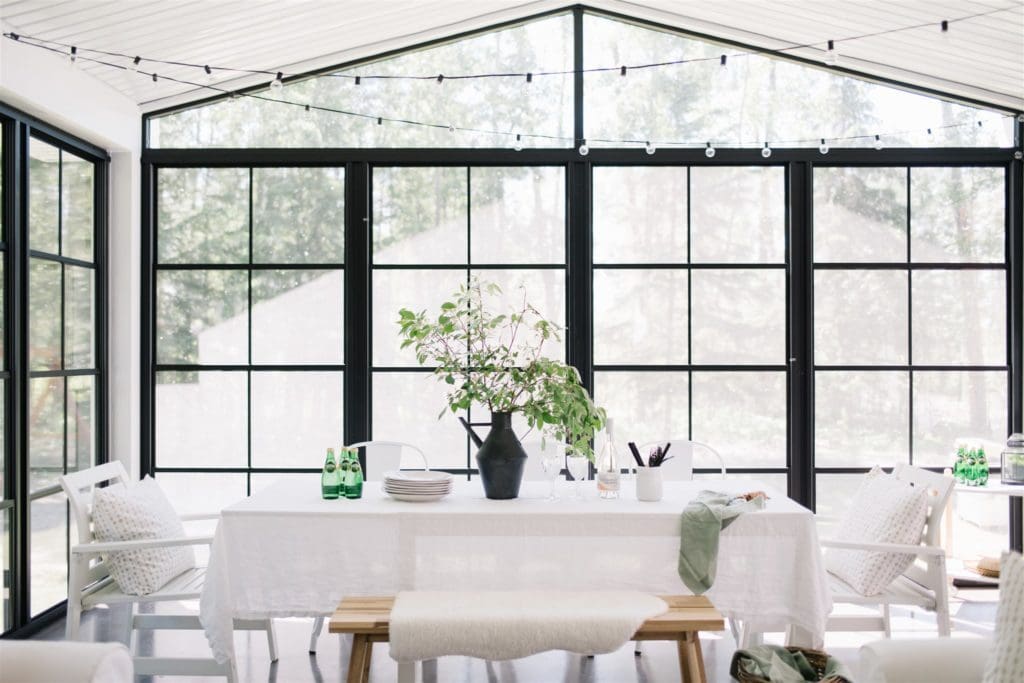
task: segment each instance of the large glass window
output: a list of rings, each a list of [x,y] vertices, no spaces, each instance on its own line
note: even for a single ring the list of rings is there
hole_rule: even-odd
[[[267,468],[293,470],[319,468],[326,448],[343,443],[344,324],[344,169],[329,167],[285,167],[277,168],[163,168],[158,172],[155,368],[155,465],[161,479],[177,482],[194,498],[200,490],[215,496],[223,486],[241,496],[248,492],[250,474]],[[225,471],[215,477],[187,472],[197,467]]]
[[[418,444],[426,451],[431,467],[464,470],[475,468],[464,429],[450,412],[438,420],[445,407],[443,385],[417,363],[412,348],[401,350],[397,322],[399,309],[436,311],[449,296],[472,277],[499,285],[502,293],[493,304],[510,307],[521,304],[524,297],[547,319],[565,325],[566,260],[565,171],[563,167],[459,167],[380,167],[373,170],[372,264],[372,431],[374,438],[405,441]],[[481,407],[463,416],[473,422],[489,422],[489,414]],[[564,359],[564,344],[549,343],[547,354]]]
[[[785,471],[787,460],[786,355],[786,231],[784,170],[780,167],[732,167],[624,166],[593,169],[593,288],[595,396],[614,419],[621,438],[641,443],[684,438],[712,444],[725,458],[730,470],[759,469]]]

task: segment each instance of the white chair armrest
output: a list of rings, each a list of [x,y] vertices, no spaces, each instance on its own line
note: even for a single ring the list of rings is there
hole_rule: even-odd
[[[207,513],[195,513],[179,515],[179,519],[184,522],[212,520],[219,520],[222,515],[218,512],[209,512]]]
[[[913,554],[923,556],[927,555],[939,557],[943,557],[945,553],[944,549],[940,547],[920,545],[885,543],[876,543],[845,541],[829,539],[822,539],[819,544],[825,548],[834,548],[886,552]]]
[[[906,681],[956,681],[962,683],[981,683],[992,644],[990,639],[962,638],[946,638],[881,640],[866,644],[860,648],[861,677],[857,680],[861,683],[902,683]]]
[[[72,546],[71,551],[74,554],[84,555],[97,554],[119,551],[143,549],[197,545],[208,545],[213,542],[214,536],[204,536],[184,537],[168,539],[150,539],[130,541],[110,542],[95,542],[87,544],[80,544]]]

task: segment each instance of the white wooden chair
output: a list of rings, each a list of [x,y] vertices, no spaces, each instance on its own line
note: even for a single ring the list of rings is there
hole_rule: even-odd
[[[382,481],[384,473],[401,469],[403,451],[407,450],[412,452],[417,461],[422,463],[424,470],[429,470],[429,464],[425,454],[420,448],[412,444],[404,442],[380,440],[372,440],[349,444],[346,448],[357,448],[365,450],[365,461],[364,477],[366,481]],[[317,642],[322,632],[325,620],[325,616],[319,616],[315,618],[309,645],[309,654],[316,654]]]
[[[945,550],[940,546],[941,521],[955,481],[950,477],[907,465],[896,465],[893,474],[896,478],[926,490],[928,503],[927,517],[920,544],[916,545],[853,542],[840,540],[821,540],[821,547],[916,554],[915,562],[881,594],[868,597],[862,596],[832,574],[828,575],[834,603],[843,603],[861,606],[879,606],[881,610],[879,616],[836,615],[828,619],[827,630],[850,631],[883,631],[888,639],[891,635],[890,611],[891,605],[916,606],[936,613],[939,636],[949,636],[950,622]]]
[[[95,541],[91,520],[92,492],[97,485],[105,483],[112,486],[130,486],[131,482],[121,462],[111,462],[88,469],[64,475],[59,480],[67,496],[77,531],[77,542],[70,549],[69,581],[66,626],[66,638],[73,641],[78,638],[82,612],[100,605],[131,604],[131,612],[122,639],[132,652],[132,635],[135,630],[181,629],[203,629],[197,614],[138,614],[138,605],[142,603],[176,602],[200,599],[206,567],[193,568],[176,577],[154,593],[142,596],[125,594],[111,577],[104,556],[112,552],[137,549],[212,544],[213,536],[188,536],[180,538],[111,542]],[[235,672],[232,664],[220,665],[212,658],[134,657],[135,675],[225,675],[229,681],[235,681]],[[272,621],[268,620],[235,620],[235,629],[266,631],[271,661],[278,660],[276,638]],[[182,516],[183,521],[217,519],[219,514]]]
[[[667,481],[688,481],[693,479],[694,455],[696,451],[702,458],[706,455],[712,456],[717,462],[722,478],[726,478],[727,470],[724,459],[718,451],[709,445],[698,441],[692,441],[684,437],[678,438],[669,438],[644,444],[638,447],[642,457],[646,461],[649,450],[657,446],[663,446],[667,443],[672,443],[668,455],[673,459],[666,462],[663,466],[663,478]],[[632,456],[626,452],[629,464],[635,466]]]

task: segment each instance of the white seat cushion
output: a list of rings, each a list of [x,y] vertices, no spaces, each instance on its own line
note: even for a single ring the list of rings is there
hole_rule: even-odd
[[[994,646],[985,672],[984,683],[1018,683],[1024,680],[1024,557],[1019,553],[1008,552],[1003,554],[1000,569],[1000,595],[995,627]]]
[[[153,479],[148,476],[134,486],[96,489],[93,495],[92,517],[95,540],[105,542],[179,538],[186,536],[180,519],[161,489]],[[146,595],[158,590],[170,580],[195,566],[195,557],[191,546],[113,551],[107,558],[111,576],[123,592],[130,595]]]
[[[927,492],[883,472],[878,466],[866,475],[836,530],[836,540],[853,542],[905,544],[914,545],[920,544],[927,514]],[[826,555],[826,569],[848,584],[859,594],[865,596],[877,595],[906,570],[915,559],[914,555],[861,550],[829,549]]]

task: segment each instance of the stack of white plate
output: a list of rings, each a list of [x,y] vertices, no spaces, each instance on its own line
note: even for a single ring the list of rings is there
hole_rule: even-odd
[[[453,480],[452,475],[444,472],[426,471],[391,471],[384,474],[383,488],[386,493],[398,500],[413,502],[430,502],[439,500],[452,492]]]

